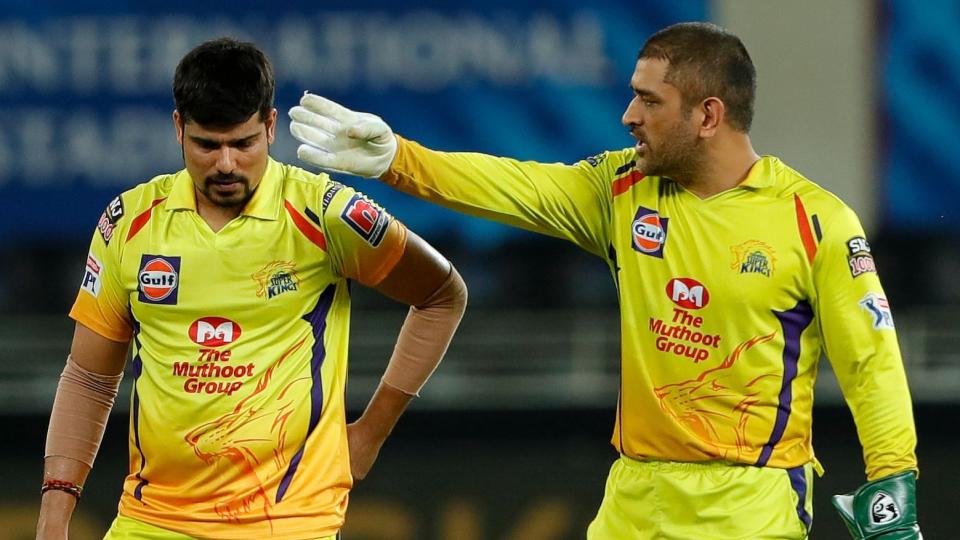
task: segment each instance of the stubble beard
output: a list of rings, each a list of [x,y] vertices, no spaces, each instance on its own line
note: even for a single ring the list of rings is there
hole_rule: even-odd
[[[644,175],[666,177],[683,184],[691,183],[702,169],[704,157],[701,146],[702,142],[695,133],[691,133],[683,121],[679,121],[661,138],[661,142],[654,147],[648,142],[647,157],[637,156],[638,168]]]

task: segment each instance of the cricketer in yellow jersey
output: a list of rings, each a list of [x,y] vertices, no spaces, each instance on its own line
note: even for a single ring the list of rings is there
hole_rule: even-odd
[[[352,111],[319,96],[306,94],[290,112],[292,134],[302,142],[299,158],[322,168],[378,178],[401,191],[463,212],[569,240],[605,260],[614,276],[621,310],[622,382],[612,442],[622,457],[611,469],[603,502],[586,535],[595,540],[806,538],[811,525],[811,470],[820,470],[812,448],[811,415],[817,363],[823,352],[831,361],[858,428],[869,482],[857,492],[833,499],[854,538],[919,539],[915,505],[916,439],[909,394],[892,317],[857,215],[841,201],[772,156],[758,156],[749,139],[755,91],[755,70],[748,53],[737,37],[710,23],[683,23],[659,31],[642,46],[630,84],[634,95],[621,119],[637,142],[632,148],[605,152],[573,165],[534,163],[472,153],[439,153],[395,135],[378,116]]]
[[[224,38],[199,44],[180,61],[174,79],[174,125],[186,168],[133,187],[109,203],[94,233],[80,290],[70,315],[77,323],[70,355],[57,392],[48,433],[38,539],[66,539],[71,516],[97,451],[130,348],[133,379],[129,444],[130,466],[119,504],[119,514],[105,537],[111,540],[138,538],[275,539],[299,540],[336,538],[342,526],[353,481],[366,476],[396,421],[439,363],[464,311],[467,289],[449,262],[369,198],[327,177],[273,161],[268,153],[275,134],[274,81],[271,63],[255,45]],[[381,384],[360,419],[347,426],[344,408],[350,309],[350,281],[355,281],[411,306]]]

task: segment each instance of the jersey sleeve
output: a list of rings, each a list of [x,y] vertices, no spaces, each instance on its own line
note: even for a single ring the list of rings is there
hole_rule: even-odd
[[[916,438],[910,395],[890,307],[880,283],[865,235],[857,217],[849,208],[843,207],[826,227],[813,268],[819,313],[826,352],[836,374],[842,391],[852,413],[863,449],[867,478],[871,480],[906,470],[918,470],[915,452]]]
[[[132,332],[129,307],[129,294],[123,290],[121,277],[120,251],[121,239],[114,239],[114,235],[122,225],[123,215],[122,199],[118,196],[109,204],[99,220],[91,242],[79,291],[69,316],[103,337],[118,342],[125,342],[130,339]]]
[[[572,165],[528,162],[476,153],[450,153],[431,150],[398,136],[398,153],[390,169],[380,179],[401,191],[464,213],[568,240],[601,257],[605,256],[609,242],[608,226],[611,211],[610,179],[613,175],[611,162],[604,154]]]
[[[375,286],[387,276],[400,259],[405,249],[407,233],[406,227],[374,201],[350,187],[331,181],[323,196],[322,207],[322,222],[335,272],[342,277],[353,279],[367,286]]]

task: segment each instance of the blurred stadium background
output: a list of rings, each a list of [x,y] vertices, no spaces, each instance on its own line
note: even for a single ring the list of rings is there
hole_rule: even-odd
[[[182,165],[170,123],[172,70],[183,53],[201,40],[230,34],[259,43],[273,59],[278,79],[277,107],[284,113],[307,88],[384,117],[398,132],[436,148],[484,151],[527,159],[569,162],[632,143],[619,121],[636,52],[649,33],[681,20],[713,20],[742,36],[759,68],[759,97],[753,139],[759,152],[775,154],[847,201],[863,219],[894,311],[913,393],[920,438],[920,516],[927,538],[956,538],[959,439],[956,420],[960,405],[960,182],[954,160],[960,140],[960,5],[956,1],[614,0],[536,2],[523,0],[391,2],[385,0],[260,2],[198,3],[181,0],[100,3],[62,0],[2,1],[0,28],[0,213],[0,424],[5,442],[0,448],[0,540],[33,538],[47,417],[72,332],[66,313],[77,290],[90,235],[105,204],[122,189]],[[352,540],[555,540],[580,538],[600,499],[614,451],[608,444],[617,392],[619,330],[613,286],[603,264],[567,244],[464,217],[411,200],[370,182],[347,178],[454,259],[471,288],[471,307],[444,363],[389,441],[373,474],[353,492],[345,538]],[[828,472],[816,485],[814,539],[841,539],[847,535],[829,505],[830,494],[852,489],[863,481],[863,464],[852,421],[825,360],[817,393],[814,445]],[[405,310],[360,290],[355,296],[348,403],[355,416],[376,384]],[[125,386],[74,523],[74,539],[100,538],[113,515],[126,464],[127,395]],[[283,115],[273,156],[293,162],[295,148]]]

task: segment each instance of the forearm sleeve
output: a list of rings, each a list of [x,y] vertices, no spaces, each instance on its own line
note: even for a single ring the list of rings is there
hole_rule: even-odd
[[[462,317],[466,306],[467,294],[465,284],[455,268],[451,267],[450,274],[441,286],[426,300],[420,306],[411,306],[401,330],[394,350],[384,375],[383,382],[409,395],[419,395],[420,390],[439,364]]]
[[[92,467],[96,455],[103,436],[108,418],[117,394],[122,375],[106,375],[92,372],[80,367],[69,356],[59,382],[48,429],[45,451],[45,457],[57,456],[70,458]]]

